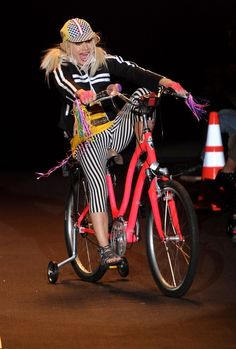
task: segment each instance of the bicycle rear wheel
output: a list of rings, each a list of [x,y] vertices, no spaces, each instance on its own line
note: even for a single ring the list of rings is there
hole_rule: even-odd
[[[90,282],[95,282],[102,278],[106,271],[105,267],[101,266],[101,258],[98,249],[98,245],[96,237],[94,233],[79,233],[77,225],[77,219],[87,205],[88,200],[87,183],[81,167],[77,167],[72,174],[72,184],[66,201],[64,226],[65,238],[68,255],[71,256],[73,252],[73,239],[76,239],[77,255],[75,259],[71,261],[72,266],[76,273],[82,280]],[[88,227],[93,228],[88,213],[83,220],[81,225],[88,228]]]
[[[173,180],[171,180],[160,184],[161,194],[158,200],[158,204],[162,228],[165,236],[164,241],[159,236],[154,220],[153,214],[151,208],[148,216],[146,240],[147,255],[152,275],[159,288],[165,295],[175,297],[181,297],[188,291],[193,281],[196,271],[198,258],[199,242],[198,224],[196,214],[190,196],[184,187],[179,183]],[[180,229],[183,239],[179,240],[177,230]]]

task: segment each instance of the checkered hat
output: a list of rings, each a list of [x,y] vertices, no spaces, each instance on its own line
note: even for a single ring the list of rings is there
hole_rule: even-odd
[[[98,35],[94,32],[93,31],[89,23],[83,19],[75,18],[68,20],[61,29],[60,32],[61,37],[63,42],[65,41],[76,42],[81,42],[89,40],[96,37],[99,39]]]

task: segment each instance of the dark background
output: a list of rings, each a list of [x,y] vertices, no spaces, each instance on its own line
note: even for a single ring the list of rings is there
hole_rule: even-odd
[[[23,169],[27,168],[37,171],[44,171],[64,158],[65,150],[61,131],[57,128],[60,106],[55,94],[47,87],[43,73],[39,68],[42,52],[60,42],[59,30],[67,19],[77,17],[86,19],[95,31],[100,33],[104,47],[111,53],[121,55],[125,59],[131,60],[142,66],[180,82],[193,96],[210,99],[211,104],[210,109],[214,110],[231,105],[226,96],[225,72],[230,64],[235,62],[235,45],[229,35],[230,28],[235,27],[235,11],[233,1],[185,1],[177,2],[168,0],[164,1],[146,1],[141,4],[129,1],[71,2],[48,1],[34,1],[9,9],[6,15],[8,24],[2,29],[4,34],[6,29],[8,34],[3,36],[10,48],[10,54],[2,55],[4,60],[2,75],[7,74],[4,90],[7,96],[3,105],[6,109],[2,114],[1,161],[2,168]],[[206,122],[197,122],[186,107],[177,101],[162,105],[162,119],[165,141],[179,140],[203,137],[207,126]],[[155,132],[160,132],[160,126]],[[157,140],[163,141],[163,136]]]

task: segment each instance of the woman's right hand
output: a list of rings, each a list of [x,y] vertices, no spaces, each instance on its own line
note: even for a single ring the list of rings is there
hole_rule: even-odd
[[[159,82],[159,85],[161,85],[167,88],[172,88],[178,95],[183,96],[183,97],[188,95],[188,93],[180,84],[180,83],[174,81],[168,78],[163,77]]]
[[[91,90],[86,90],[80,89],[76,91],[76,97],[78,97],[83,104],[86,105],[94,101],[95,101],[96,97],[96,93],[95,92]]]

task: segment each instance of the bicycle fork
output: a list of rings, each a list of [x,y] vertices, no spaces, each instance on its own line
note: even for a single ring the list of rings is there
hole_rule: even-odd
[[[170,214],[172,221],[173,226],[175,229],[175,233],[177,233],[173,236],[169,236],[167,237],[164,230],[163,230],[161,217],[160,214],[158,203],[158,199],[162,196],[162,192],[158,184],[158,182],[157,177],[155,177],[151,180],[148,192],[148,193],[152,209],[154,219],[157,230],[160,237],[162,241],[172,240],[177,241],[183,241],[183,236],[182,236],[176,208],[173,196],[167,193],[167,194],[164,199],[165,201],[166,199],[166,210],[170,210]]]

